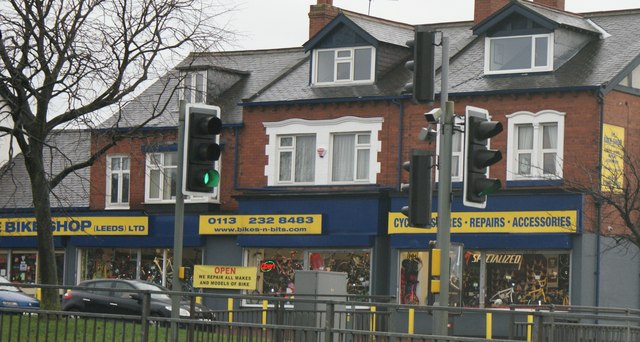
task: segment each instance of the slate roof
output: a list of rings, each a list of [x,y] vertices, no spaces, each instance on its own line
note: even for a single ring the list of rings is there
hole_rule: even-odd
[[[552,72],[502,75],[484,75],[484,37],[472,35],[473,21],[428,25],[442,32],[448,37],[450,46],[449,95],[461,95],[535,91],[553,91],[572,89],[611,87],[623,76],[623,72],[640,62],[640,40],[636,37],[640,29],[640,10],[630,10],[594,13],[581,16],[518,0],[513,4],[523,6],[556,22],[559,26],[572,28],[578,31],[588,32],[593,38],[578,53]],[[398,66],[385,75],[381,75],[373,85],[336,86],[309,86],[310,61],[306,59],[304,63],[291,70],[278,81],[262,91],[245,105],[273,104],[277,103],[351,100],[360,98],[391,97],[400,95],[404,86],[412,76],[404,67],[404,61],[399,61]],[[362,15],[345,12],[347,17],[377,39],[390,44],[404,45],[408,37],[412,37],[412,27],[377,19],[369,19]],[[436,93],[440,92],[440,75],[436,74]],[[440,66],[441,50],[436,50],[436,65]],[[599,39],[601,31],[590,23],[587,18],[607,33]]]
[[[168,104],[162,114],[148,123],[145,127],[176,127],[178,122],[177,110],[178,106],[178,96],[170,91],[176,88],[178,80],[177,74],[178,70],[191,69],[208,69],[210,77],[225,75],[236,75],[238,81],[228,85],[221,89],[217,89],[213,104],[221,107],[223,124],[237,124],[242,122],[242,110],[237,104],[245,98],[250,97],[275,80],[283,73],[293,67],[307,56],[301,47],[281,49],[203,53],[192,53],[173,70],[162,77],[146,89],[138,96],[102,124],[100,128],[128,127],[136,125],[148,119],[154,108]],[[217,85],[214,78],[209,84]]]
[[[90,151],[90,131],[66,130],[64,131],[55,131],[51,133],[47,142],[53,149],[45,149],[44,156],[45,173],[48,178],[72,164],[88,159]],[[24,155],[21,153],[13,158],[12,163],[5,164],[0,170],[0,209],[6,209],[33,208],[33,202],[31,192],[31,185],[24,161]],[[89,207],[90,168],[84,168],[68,175],[54,190],[50,198],[52,208],[85,208]]]
[[[629,65],[639,63],[640,49],[640,41],[637,37],[636,32],[640,31],[640,11],[633,10],[623,12],[595,14],[589,18],[607,32],[610,36],[603,39],[594,39],[586,45],[572,58],[558,69],[552,72],[493,76],[485,76],[483,63],[484,53],[483,39],[477,39],[470,44],[468,48],[451,62],[449,77],[450,94],[493,93],[541,90],[554,90],[588,88],[611,87]]]

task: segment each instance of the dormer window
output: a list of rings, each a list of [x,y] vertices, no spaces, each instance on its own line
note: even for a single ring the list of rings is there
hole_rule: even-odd
[[[182,86],[181,99],[185,100],[189,103],[205,103],[206,99],[207,71],[193,71],[187,73],[183,75]]]
[[[553,33],[545,34],[528,35],[501,37],[487,37],[485,40],[485,74],[501,74],[551,71],[553,68]]]
[[[369,46],[367,47],[329,49],[320,49],[314,50],[314,62],[313,83],[317,85],[322,85],[340,83],[369,83],[373,81],[374,69],[375,49]]]

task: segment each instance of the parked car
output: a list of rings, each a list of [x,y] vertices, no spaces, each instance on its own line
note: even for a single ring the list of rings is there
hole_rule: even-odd
[[[40,305],[39,301],[33,297],[25,293],[17,287],[13,285],[10,281],[3,277],[0,277],[0,307],[15,308],[38,309]]]
[[[168,289],[150,282],[138,280],[112,279],[97,279],[82,282],[77,285],[82,289],[74,289],[64,293],[62,301],[62,310],[66,311],[134,315],[142,314],[143,295],[142,291],[160,291],[165,293],[150,293],[150,316],[157,317],[171,317],[172,300],[167,293]],[[209,318],[208,311],[206,307],[196,303],[194,317],[201,318]],[[179,315],[183,318],[191,316],[189,301],[182,301]]]

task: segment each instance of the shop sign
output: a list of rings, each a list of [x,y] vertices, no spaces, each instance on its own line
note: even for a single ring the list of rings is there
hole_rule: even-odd
[[[94,236],[148,235],[149,225],[147,216],[105,216],[103,217],[52,217],[52,227],[54,236]],[[0,236],[37,236],[37,226],[36,219],[32,217],[19,217],[17,218],[0,218]]]
[[[318,214],[310,215],[206,215],[200,216],[199,225],[199,233],[202,235],[302,235],[321,234],[322,230],[322,215]]]
[[[246,290],[255,290],[257,282],[257,267],[216,266],[204,265],[194,265],[193,284],[195,288],[237,289]]]
[[[624,137],[625,131],[623,127],[605,124],[603,126],[602,154],[601,191],[606,192],[612,191],[616,193],[622,193],[624,184],[624,169],[625,165],[624,156]]]
[[[490,254],[492,253],[486,255],[486,264],[516,264],[521,265],[523,257],[522,254]],[[477,263],[481,261],[481,253],[476,253],[466,252],[465,255],[466,262]]]
[[[577,229],[577,210],[566,210],[564,211],[527,211],[505,212],[451,212],[451,233],[575,233]],[[408,218],[400,212],[390,212],[388,220],[388,234],[400,234],[433,233],[437,231],[437,214],[433,212],[431,228],[418,228],[409,226]]]

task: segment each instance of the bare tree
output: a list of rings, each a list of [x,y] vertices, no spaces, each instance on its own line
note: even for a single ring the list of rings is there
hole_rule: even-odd
[[[598,232],[615,240],[617,245],[629,247],[633,244],[640,249],[640,156],[629,146],[625,146],[623,137],[619,136],[614,132],[607,132],[604,136],[601,161],[594,167],[587,167],[583,164],[576,165],[576,170],[582,170],[570,178],[565,177],[565,188],[570,191],[583,193],[592,199],[592,204],[598,217],[591,217]]]
[[[21,150],[30,180],[37,227],[39,281],[44,284],[58,284],[54,254],[50,193],[67,175],[90,165],[118,141],[160,115],[168,104],[158,104],[143,123],[113,132],[107,142],[85,160],[67,166],[58,174],[49,174],[43,160],[43,150],[56,148],[47,144],[47,137],[55,130],[74,125],[95,128],[96,113],[122,106],[149,77],[156,75],[156,67],[170,53],[178,49],[207,51],[228,37],[229,33],[213,24],[212,2],[194,0],[8,0],[0,3],[0,101],[0,118],[9,123],[0,126],[0,134],[9,134]],[[58,293],[53,289],[43,289],[42,294],[42,306],[46,309],[59,309]]]

